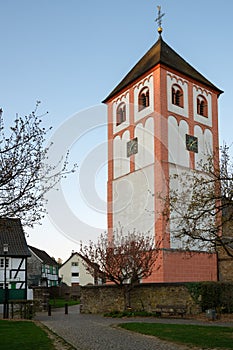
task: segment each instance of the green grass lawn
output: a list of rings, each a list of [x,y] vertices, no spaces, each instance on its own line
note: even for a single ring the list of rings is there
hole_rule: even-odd
[[[26,350],[30,350],[34,349],[39,350],[54,350],[55,348],[52,343],[47,334],[47,333],[34,323],[29,321],[14,321],[0,320],[0,350],[17,350],[21,349]]]
[[[57,298],[55,299],[50,299],[49,304],[53,307],[58,308],[65,307],[65,304],[69,304],[67,305],[70,306],[80,304],[80,303],[79,299],[78,301],[72,300],[66,301],[65,299]]]
[[[187,325],[167,324],[145,323],[126,323],[119,326],[123,328],[132,331],[148,335],[152,335],[164,340],[173,342],[183,344],[207,348],[233,349],[233,328],[229,327],[207,326]]]

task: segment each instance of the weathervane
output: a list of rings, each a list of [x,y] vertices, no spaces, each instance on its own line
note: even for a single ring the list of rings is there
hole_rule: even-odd
[[[161,6],[157,6],[158,12],[158,16],[155,20],[157,23],[158,21],[158,32],[160,36],[163,30],[162,25],[162,18],[165,14],[166,13],[161,14]]]

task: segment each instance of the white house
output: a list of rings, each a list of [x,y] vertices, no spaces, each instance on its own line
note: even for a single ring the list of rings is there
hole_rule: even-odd
[[[59,276],[61,279],[61,281],[69,286],[81,285],[81,286],[89,284],[97,285],[98,284],[102,284],[102,279],[98,277],[98,272],[94,278],[87,270],[87,264],[90,264],[81,254],[76,252],[72,252],[70,257],[60,266],[59,271]]]

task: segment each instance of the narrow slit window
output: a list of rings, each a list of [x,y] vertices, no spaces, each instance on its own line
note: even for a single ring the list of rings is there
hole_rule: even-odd
[[[197,98],[197,112],[198,114],[207,118],[208,116],[208,105],[207,101],[204,96],[200,95]]]
[[[116,124],[117,126],[123,123],[126,119],[126,107],[125,103],[121,103],[117,108],[117,113]]]
[[[150,103],[149,88],[145,87],[147,88],[143,88],[140,92],[138,98],[138,110],[140,111],[144,109],[149,106]]]
[[[172,104],[174,104],[175,105],[183,108],[184,104],[183,99],[183,90],[176,84],[175,83],[172,87]]]

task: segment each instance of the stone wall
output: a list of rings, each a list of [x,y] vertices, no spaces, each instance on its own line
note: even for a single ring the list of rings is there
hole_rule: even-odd
[[[33,300],[38,302],[39,308],[40,309],[47,310],[49,299],[50,294],[49,293],[49,288],[45,287],[34,287],[32,288],[33,292]]]
[[[186,305],[188,313],[193,314],[200,312],[200,307],[196,305],[185,284],[172,283],[166,284],[152,284],[148,283],[136,286],[130,293],[131,307],[135,310],[144,310],[149,312],[153,312],[158,304],[171,305]],[[89,286],[81,287],[81,313],[102,313],[114,311],[124,311],[124,298],[122,290],[118,287],[114,285],[107,285],[105,286]]]
[[[71,287],[64,284],[59,285],[61,286],[53,286],[48,289],[50,294],[50,298],[62,298],[68,301],[69,300],[76,300],[80,299],[81,291],[81,286],[71,286]]]
[[[38,260],[40,259],[36,258],[34,254],[32,252],[31,255],[28,259],[27,268],[27,273],[28,285],[29,287],[34,286],[39,286],[41,279],[41,275],[42,263]]]
[[[225,250],[221,247],[217,247],[218,253],[218,263],[219,277],[219,281],[226,282],[233,282],[233,258],[227,254]],[[223,211],[223,235],[222,239],[227,243],[233,239],[233,207],[229,206],[228,208]],[[230,244],[230,246],[228,246],[230,254],[233,255],[233,244]]]

